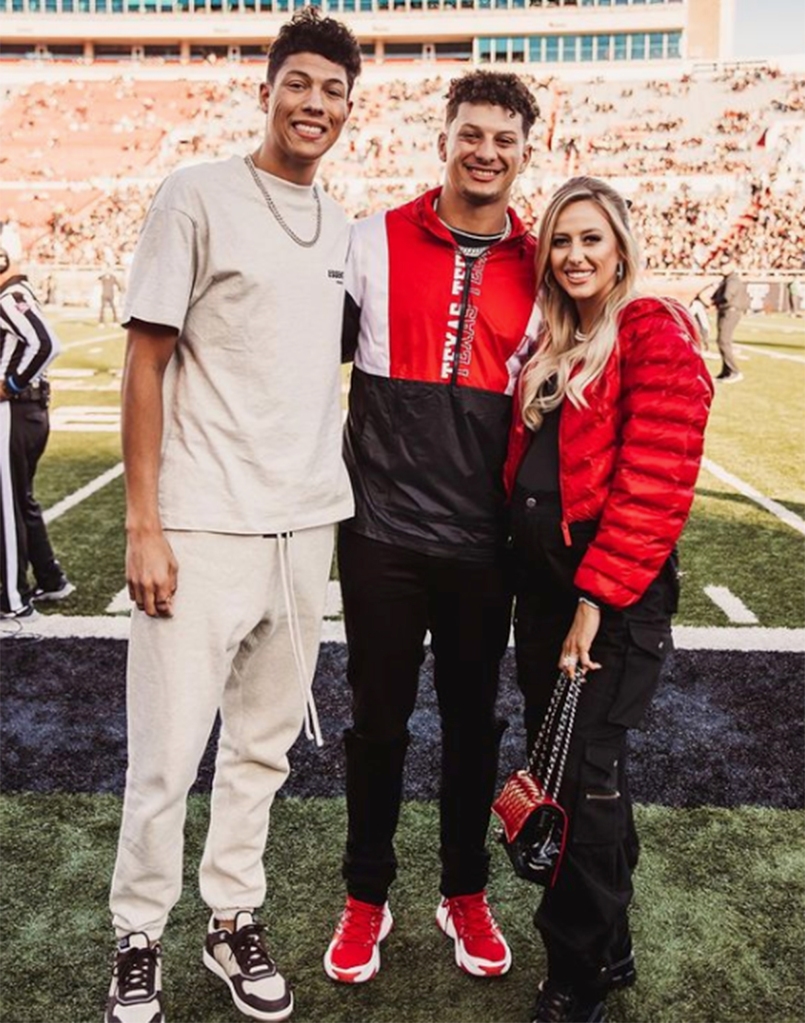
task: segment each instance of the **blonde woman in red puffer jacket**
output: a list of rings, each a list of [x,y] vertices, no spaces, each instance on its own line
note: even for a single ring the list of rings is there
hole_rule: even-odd
[[[520,377],[505,476],[511,507],[516,586],[515,632],[519,683],[525,697],[529,747],[536,736],[560,670],[585,676],[559,800],[571,819],[568,844],[555,886],[546,890],[534,918],[547,951],[548,975],[539,986],[532,1020],[554,1023],[599,1023],[608,991],[635,983],[636,971],[627,915],[639,847],[625,773],[627,730],[639,724],[658,683],[662,665],[671,648],[671,619],[679,598],[676,545],[690,512],[713,388],[701,356],[695,325],[679,304],[635,294],[638,259],[625,200],[604,181],[574,177],[554,194],[541,223],[536,276],[544,319],[539,347]]]

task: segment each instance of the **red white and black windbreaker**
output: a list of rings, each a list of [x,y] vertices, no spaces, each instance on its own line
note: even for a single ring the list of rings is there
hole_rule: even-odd
[[[435,555],[482,561],[492,557],[504,539],[505,498],[502,479],[515,383],[534,341],[538,319],[535,303],[534,240],[511,209],[511,234],[473,261],[465,258],[432,207],[441,190],[437,188],[398,208],[354,224],[346,274],[345,359],[355,357],[345,437],[345,456],[355,492],[356,515],[346,526],[370,538]]]

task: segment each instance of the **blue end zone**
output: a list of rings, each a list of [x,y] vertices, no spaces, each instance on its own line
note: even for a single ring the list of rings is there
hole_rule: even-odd
[[[673,653],[643,732],[633,732],[630,783],[635,801],[673,806],[722,806],[757,805],[785,809],[805,807],[801,752],[803,748],[802,684],[803,655],[794,653],[683,650]],[[0,760],[2,791],[122,793],[126,762],[125,707],[126,642],[117,640],[69,639],[41,641],[21,639],[3,643],[4,683]],[[326,744],[321,750],[302,737],[291,752],[292,772],[281,794],[297,796],[343,796],[344,768],[340,733],[348,725],[349,693],[346,683],[346,647],[329,642],[322,647],[314,688]],[[407,760],[405,794],[408,799],[431,800],[438,795],[440,730],[429,656],[423,669],[418,706],[411,723],[412,741]],[[501,777],[520,766],[526,757],[520,698],[515,684],[513,654],[509,652],[503,662],[499,713],[510,721],[501,750]],[[195,791],[208,791],[213,772],[214,735],[201,765]]]

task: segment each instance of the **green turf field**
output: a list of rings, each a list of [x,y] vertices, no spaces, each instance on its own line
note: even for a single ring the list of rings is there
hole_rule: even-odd
[[[805,520],[805,322],[785,315],[744,317],[738,331],[744,382],[718,389],[708,432],[706,454],[713,463]],[[805,626],[805,575],[802,571],[805,536],[705,469],[700,476],[697,501],[681,547],[685,577],[679,624],[710,626],[730,625],[730,617],[705,594],[706,586],[724,587],[741,600],[763,626]],[[66,349],[53,367],[54,402],[52,438],[37,479],[37,493],[45,509],[83,486],[121,459],[115,411],[119,406],[119,383],[124,351],[124,333],[118,328],[97,326],[90,315],[72,312],[54,318]],[[123,586],[123,484],[119,478],[53,522],[51,535],[77,591],[59,611],[82,615],[102,614]],[[711,351],[707,366],[715,374],[721,364]],[[94,429],[100,416],[105,429]]]
[[[644,847],[632,916],[638,957],[639,988],[608,998],[609,1020],[661,1023],[793,1023],[802,1018],[802,950],[805,939],[805,849],[791,846],[791,835],[805,823],[800,812],[756,809],[683,811],[639,806],[636,819]],[[342,800],[286,799],[275,807],[267,857],[269,893],[265,909],[270,943],[295,987],[295,1023],[499,1023],[524,1020],[545,965],[529,918],[536,890],[516,878],[496,848],[490,885],[499,919],[513,950],[514,964],[509,976],[490,982],[467,977],[454,966],[452,946],[435,927],[437,807],[429,803],[406,803],[396,843],[402,866],[392,905],[396,923],[383,951],[383,969],[371,984],[349,987],[333,984],[325,976],[320,961],[342,905],[339,844],[318,841],[320,835],[343,835],[346,811]],[[110,944],[106,906],[121,804],[113,796],[23,795],[1,801],[6,865],[0,882],[5,916],[2,1020],[12,1023],[80,1023],[100,1019],[107,964],[97,952]],[[238,1018],[225,988],[200,966],[205,907],[196,893],[194,866],[200,858],[209,807],[206,797],[191,797],[188,816],[185,891],[164,936],[166,1009],[170,1023],[222,1023]]]

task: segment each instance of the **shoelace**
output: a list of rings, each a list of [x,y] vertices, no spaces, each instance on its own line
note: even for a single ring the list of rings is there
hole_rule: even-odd
[[[116,968],[118,979],[118,996],[122,999],[131,999],[138,996],[145,999],[153,996],[155,992],[155,979],[158,954],[156,948],[134,948],[122,954],[117,962]]]
[[[546,984],[540,992],[538,996],[534,1012],[535,1019],[547,1023],[564,1023],[568,1018],[568,1014],[572,1000],[572,995],[565,989],[552,985]]]
[[[232,952],[242,972],[249,975],[262,974],[273,975],[276,971],[276,966],[263,945],[261,934],[266,927],[262,924],[255,923],[242,926],[233,933],[229,941]]]
[[[482,936],[492,933],[497,933],[498,929],[492,916],[486,898],[473,898],[465,900],[459,897],[451,900],[451,907],[455,916],[460,924],[462,929],[467,935]]]
[[[383,917],[383,907],[353,904],[348,904],[344,912],[340,929],[342,940],[359,945],[374,945],[377,941]]]

